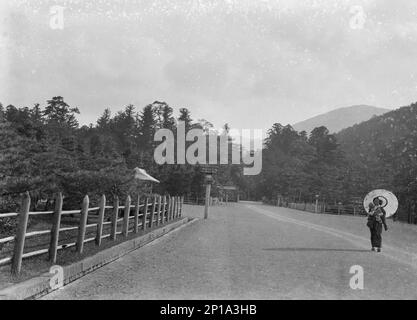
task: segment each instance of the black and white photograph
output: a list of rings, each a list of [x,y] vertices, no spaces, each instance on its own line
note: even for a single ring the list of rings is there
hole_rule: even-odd
[[[279,303],[290,300],[417,300],[417,1],[409,0],[0,0],[0,300],[134,300],[158,318],[254,318],[266,312],[262,301]]]

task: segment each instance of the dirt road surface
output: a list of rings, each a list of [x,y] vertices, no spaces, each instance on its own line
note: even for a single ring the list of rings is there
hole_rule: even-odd
[[[364,217],[337,216],[308,213],[247,202],[211,207],[208,221],[201,219],[196,222],[151,243],[43,298],[48,299],[397,299],[417,299],[417,227],[389,222],[389,231],[383,234],[383,253],[370,252],[369,232]],[[350,272],[353,265],[363,269],[363,289],[351,289],[350,282],[354,274]],[[185,206],[183,214],[203,218],[203,207]]]

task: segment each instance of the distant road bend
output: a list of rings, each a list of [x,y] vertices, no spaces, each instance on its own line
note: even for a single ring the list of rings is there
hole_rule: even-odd
[[[367,228],[363,217],[338,216],[306,213],[284,208],[273,207],[251,202],[210,207],[209,220],[201,219],[119,259],[57,291],[47,295],[42,299],[396,299],[417,299],[417,249],[415,243],[417,228],[389,221],[389,231],[383,234],[383,253],[371,252]],[[354,290],[349,285],[352,275],[350,271],[352,266],[361,266],[364,272],[364,288]],[[183,214],[202,218],[203,207],[185,206]]]

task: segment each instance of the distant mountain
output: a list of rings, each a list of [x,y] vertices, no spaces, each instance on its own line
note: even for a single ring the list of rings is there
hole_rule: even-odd
[[[341,131],[341,130],[370,119],[374,116],[378,116],[391,110],[387,109],[364,105],[355,105],[357,106],[343,107],[317,116],[295,124],[292,127],[297,131],[305,131],[309,134],[315,127],[326,126],[331,133],[335,133]]]

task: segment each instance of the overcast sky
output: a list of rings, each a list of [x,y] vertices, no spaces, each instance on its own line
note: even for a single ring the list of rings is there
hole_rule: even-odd
[[[219,126],[227,122],[237,128],[269,128],[274,122],[293,123],[338,107],[362,104],[393,108],[417,102],[417,0],[324,1],[316,0],[266,0],[262,1],[246,0],[130,0],[101,1],[75,0],[71,1],[1,0],[0,9],[0,101],[5,105],[30,106],[37,102],[44,104],[51,96],[62,95],[70,105],[80,107],[80,123],[93,123],[107,106],[114,112],[131,103],[139,109],[156,100],[165,101],[176,109],[186,107],[190,109],[194,119],[204,118]],[[52,29],[50,22],[50,8],[57,4],[64,7],[64,29]]]

